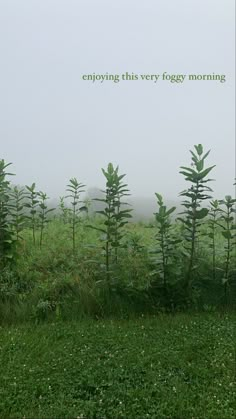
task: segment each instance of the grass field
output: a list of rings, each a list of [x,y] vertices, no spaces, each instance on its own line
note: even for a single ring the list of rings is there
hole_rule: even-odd
[[[80,322],[71,322],[45,323],[41,325],[23,324],[18,327],[1,327],[0,332],[0,418],[148,418],[205,419],[234,419],[236,410],[235,399],[235,336],[236,314],[227,314],[161,315],[157,317],[142,317],[132,320],[84,320]]]

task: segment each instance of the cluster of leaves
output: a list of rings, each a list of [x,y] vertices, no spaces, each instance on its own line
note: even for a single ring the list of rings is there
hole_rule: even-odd
[[[104,198],[97,198],[94,200],[102,202],[105,206],[103,210],[97,211],[95,213],[102,215],[104,219],[103,226],[98,228],[91,225],[89,226],[101,232],[103,235],[101,239],[104,243],[103,249],[105,256],[105,264],[107,283],[110,284],[111,268],[112,263],[118,264],[118,251],[122,244],[122,239],[124,235],[123,227],[128,223],[127,219],[132,217],[130,213],[132,209],[123,208],[127,203],[122,201],[123,197],[128,195],[127,183],[126,185],[122,181],[125,175],[118,175],[119,167],[114,168],[112,163],[109,163],[107,169],[101,169],[106,179],[106,190],[103,190]]]
[[[84,202],[80,200],[80,194],[85,191],[84,190],[85,184],[84,186],[81,182],[80,184],[76,178],[72,178],[71,177],[70,182],[67,186],[67,191],[70,194],[66,196],[66,198],[70,198],[72,199],[71,203],[72,207],[72,209],[69,213],[71,217],[70,218],[72,234],[73,253],[74,251],[75,253],[76,245],[76,228],[80,220],[79,214],[83,211],[87,211],[87,207],[84,205],[80,206],[78,206]],[[65,207],[64,210],[65,212]]]
[[[229,282],[231,275],[236,272],[236,270],[231,267],[231,259],[234,251],[235,254],[236,245],[235,218],[236,209],[235,208],[236,199],[233,199],[231,196],[227,195],[224,200],[220,200],[219,204],[224,207],[219,209],[219,215],[220,213],[218,224],[222,229],[221,233],[226,241],[226,245],[224,247],[225,262],[224,267],[224,273],[222,281],[224,285],[225,297],[227,299],[227,292],[229,288]]]
[[[3,159],[0,162],[0,250],[1,248],[0,259],[2,264],[6,265],[7,261],[15,259],[17,256],[17,248],[23,238],[22,233],[25,228],[30,228],[32,232],[33,243],[36,244],[36,230],[39,229],[40,233],[39,244],[41,248],[43,240],[43,232],[45,227],[49,221],[48,216],[49,213],[55,209],[51,208],[47,208],[46,202],[49,198],[43,191],[37,192],[35,183],[24,188],[20,188],[16,186],[11,186],[11,182],[5,178],[14,174],[4,171],[11,163],[6,164]]]
[[[160,278],[163,282],[162,284],[165,296],[167,295],[168,289],[168,284],[169,280],[173,278],[173,272],[177,273],[177,254],[176,249],[177,245],[181,242],[181,239],[176,237],[172,230],[172,225],[170,216],[176,209],[176,207],[172,207],[168,210],[165,204],[164,206],[163,198],[159,193],[155,193],[157,200],[158,210],[155,214],[156,226],[157,232],[155,236],[157,243],[157,247],[154,251],[155,257],[154,259],[155,269],[152,273],[152,275],[157,275],[157,280]]]
[[[188,265],[186,273],[185,286],[190,294],[194,277],[194,272],[198,268],[196,257],[196,248],[200,227],[204,218],[208,215],[209,210],[203,206],[201,209],[201,203],[206,200],[213,198],[208,193],[213,191],[209,186],[205,185],[212,180],[207,178],[208,175],[215,166],[204,168],[205,164],[205,160],[210,151],[204,154],[202,144],[194,145],[195,152],[190,150],[192,157],[192,167],[182,166],[180,173],[185,176],[186,181],[191,182],[191,186],[186,190],[182,191],[179,195],[187,198],[181,203],[185,209],[182,213],[183,217],[177,218],[184,224],[184,234],[185,242],[184,247]]]
[[[5,171],[11,163],[6,164],[3,158],[0,162],[0,267],[5,266],[8,262],[12,260],[15,253],[15,241],[14,234],[11,228],[10,218],[11,208],[12,210],[10,201],[11,197],[10,192],[10,182],[5,178],[8,176],[13,174]]]

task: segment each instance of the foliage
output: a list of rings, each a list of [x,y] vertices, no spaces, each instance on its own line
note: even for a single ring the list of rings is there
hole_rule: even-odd
[[[12,163],[7,163],[2,159],[0,162],[0,269],[5,266],[8,262],[13,260],[13,256],[15,255],[15,246],[14,234],[11,227],[10,216],[10,208],[11,210],[10,201],[10,182],[5,178],[12,175],[12,173],[6,172],[7,167]]]
[[[94,200],[101,202],[106,205],[104,209],[96,212],[97,214],[101,214],[104,218],[104,222],[102,227],[98,227],[90,225],[90,227],[95,229],[102,233],[105,244],[103,248],[105,255],[105,264],[107,284],[109,288],[111,273],[111,262],[118,264],[118,251],[122,246],[121,241],[123,237],[123,227],[128,223],[127,219],[132,217],[130,213],[132,209],[121,209],[128,204],[120,200],[128,194],[127,184],[123,184],[122,180],[126,174],[120,175],[118,174],[119,167],[114,168],[112,163],[109,163],[107,169],[101,169],[106,179],[106,190],[101,192],[106,196],[103,198],[97,198]]]
[[[56,209],[54,208],[48,208],[46,204],[46,202],[49,198],[46,193],[44,193],[41,191],[37,193],[39,200],[38,202],[39,210],[38,214],[39,220],[40,237],[39,242],[40,248],[41,248],[43,241],[43,234],[45,227],[50,221],[50,220],[48,217],[49,213],[50,213]]]
[[[201,309],[205,307],[225,308],[224,300],[230,307],[236,303],[236,276],[233,268],[236,262],[235,245],[235,200],[228,196],[223,200],[211,200],[211,208],[201,208],[202,202],[210,197],[208,193],[212,190],[205,184],[211,180],[206,177],[213,167],[205,169],[204,162],[209,152],[204,155],[202,145],[197,145],[192,153],[192,168],[181,167],[186,180],[191,182],[191,187],[180,194],[186,198],[184,202],[184,216],[180,221],[170,217],[174,212],[174,207],[168,209],[164,203],[161,195],[156,193],[158,209],[155,215],[155,222],[140,222],[136,223],[131,220],[131,211],[124,199],[130,193],[118,168],[109,163],[107,170],[102,169],[106,182],[106,188],[96,200],[100,201],[101,209],[97,214],[88,213],[88,208],[84,206],[85,201],[90,206],[90,201],[80,199],[84,186],[73,177],[67,187],[68,197],[71,198],[71,208],[66,206],[63,197],[60,203],[61,214],[50,217],[52,209],[48,208],[46,193],[36,191],[35,183],[25,188],[12,187],[6,177],[11,174],[6,172],[7,164],[1,160],[0,193],[0,275],[1,292],[0,319],[3,324],[27,320],[39,321],[50,319],[79,319],[86,316],[101,317],[113,315],[121,318],[141,313],[176,312],[182,310]],[[32,235],[34,245],[38,242],[39,246],[32,246]],[[89,221],[91,229],[86,228]]]
[[[69,208],[65,205],[65,198],[66,197],[62,196],[58,199],[60,200],[59,205],[60,214],[61,220],[62,220],[64,224],[69,223],[70,219],[70,212],[71,212]]]
[[[231,196],[227,195],[224,200],[219,200],[220,208],[220,215],[218,224],[222,230],[222,235],[226,242],[226,246],[224,247],[225,253],[225,260],[224,273],[222,281],[224,285],[225,298],[227,298],[227,291],[229,287],[229,281],[230,275],[233,271],[235,274],[236,270],[231,270],[231,261],[233,250],[235,254],[236,239],[236,235],[235,231],[236,227],[235,222],[235,215],[236,211],[235,207],[236,199],[233,199]]]
[[[211,240],[211,242],[209,246],[212,251],[212,277],[215,282],[216,276],[216,230],[217,226],[218,216],[220,210],[219,205],[219,201],[217,200],[213,200],[210,202],[210,206],[209,217],[210,215],[209,223],[209,227],[210,231],[208,235]]]
[[[17,243],[19,246],[19,241],[23,239],[21,234],[24,230],[26,227],[27,218],[26,217],[25,210],[26,204],[25,206],[26,193],[25,188],[20,188],[16,186],[14,186],[10,191],[11,207],[10,211],[11,219],[11,224],[15,234]]]
[[[179,195],[187,198],[181,203],[185,209],[182,213],[185,216],[178,219],[183,223],[185,229],[184,234],[184,238],[185,242],[184,247],[188,262],[185,285],[190,295],[192,288],[194,272],[197,268],[196,251],[196,247],[199,231],[202,221],[207,215],[209,211],[207,208],[201,208],[201,202],[212,197],[208,194],[213,190],[205,184],[209,182],[213,179],[207,179],[208,175],[215,166],[204,168],[206,157],[209,155],[210,149],[207,153],[203,154],[203,146],[200,144],[194,146],[196,152],[190,151],[192,158],[192,163],[191,167],[181,166],[181,170],[180,173],[184,175],[186,181],[191,182],[191,186],[186,190],[182,191]]]
[[[35,188],[36,188],[36,184],[34,183],[30,186],[26,186],[27,191],[26,194],[27,202],[25,203],[25,207],[29,208],[29,215],[27,215],[27,218],[29,222],[29,225],[32,231],[33,243],[35,246],[36,244],[36,236],[35,236],[37,225],[37,210],[39,201],[38,198],[38,193]]]
[[[76,244],[76,228],[80,220],[79,215],[82,211],[86,211],[86,207],[84,205],[80,207],[78,205],[84,202],[80,200],[80,194],[85,191],[84,190],[85,184],[84,186],[81,182],[80,184],[76,178],[71,178],[69,182],[70,182],[67,186],[67,190],[70,194],[66,196],[66,198],[70,198],[72,199],[71,203],[72,207],[71,214],[71,222],[72,238],[73,252],[75,252]]]
[[[177,274],[178,268],[178,260],[177,253],[176,249],[181,240],[174,235],[172,227],[170,215],[175,211],[176,207],[171,207],[169,210],[164,203],[161,194],[155,193],[157,200],[158,212],[154,213],[155,217],[156,225],[156,232],[155,237],[157,245],[155,250],[151,252],[154,255],[153,262],[155,269],[150,273],[156,277],[155,283],[157,286],[160,278],[162,282],[161,287],[164,293],[165,300],[167,304],[168,297],[169,285],[169,281]]]

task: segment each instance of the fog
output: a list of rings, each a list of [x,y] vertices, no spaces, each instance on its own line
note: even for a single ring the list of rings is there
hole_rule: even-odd
[[[69,179],[75,177],[89,187],[104,188],[104,177],[100,169],[110,162],[120,167],[120,173],[128,174],[125,179],[133,196],[151,198],[156,191],[173,202],[178,199],[178,193],[186,187],[183,176],[179,174],[179,166],[191,164],[190,151],[194,144],[202,143],[206,151],[212,149],[206,165],[217,164],[212,172],[214,195],[217,199],[234,192],[233,183],[235,175],[234,84],[234,0],[121,0],[117,2],[89,0],[1,0],[0,5],[0,158],[13,163],[11,170],[15,174],[14,183],[22,185],[36,183],[38,189],[45,191],[53,198],[63,195]],[[217,74],[226,76],[226,83],[215,80],[195,81],[179,83],[134,80],[115,82],[111,80],[96,81],[84,80],[83,75],[94,74],[123,74],[127,72],[137,74]]]

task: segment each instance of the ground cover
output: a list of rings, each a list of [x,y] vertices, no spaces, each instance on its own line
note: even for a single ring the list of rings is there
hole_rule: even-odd
[[[64,322],[44,323],[36,325],[31,323],[0,328],[0,418],[135,418],[182,419],[186,418],[223,419],[235,419],[235,335],[236,317],[235,313],[202,314],[186,314],[150,316],[127,320],[84,320],[77,322]]]

